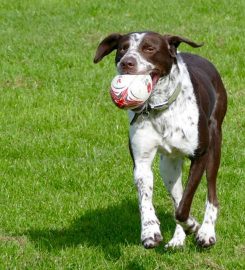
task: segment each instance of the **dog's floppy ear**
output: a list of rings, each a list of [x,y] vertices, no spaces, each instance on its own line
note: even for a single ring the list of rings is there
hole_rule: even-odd
[[[94,59],[94,63],[97,63],[102,60],[104,56],[108,55],[110,53],[118,47],[118,42],[122,35],[118,33],[113,33],[108,36],[103,40],[102,41],[99,45],[97,49],[96,54]]]
[[[186,38],[178,36],[167,35],[163,35],[164,39],[167,41],[170,54],[171,54],[171,56],[175,58],[177,53],[177,49],[181,42],[183,42],[195,48],[203,46],[204,43],[202,43],[198,44]]]

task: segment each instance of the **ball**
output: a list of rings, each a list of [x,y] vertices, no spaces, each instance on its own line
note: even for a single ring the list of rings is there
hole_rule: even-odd
[[[113,78],[111,83],[110,94],[113,101],[117,107],[125,109],[134,109],[144,104],[150,96],[153,87],[152,80],[150,75],[118,75]]]

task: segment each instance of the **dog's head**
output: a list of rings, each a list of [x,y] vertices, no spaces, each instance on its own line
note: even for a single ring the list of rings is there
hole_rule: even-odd
[[[117,50],[115,60],[119,74],[150,74],[155,85],[160,78],[169,74],[172,66],[176,62],[177,48],[181,42],[186,43],[193,47],[199,47],[203,44],[198,44],[183,37],[178,36],[166,35],[163,36],[154,32],[137,32],[124,35],[114,33],[106,37],[99,45],[94,59],[94,63],[97,63],[114,50]]]

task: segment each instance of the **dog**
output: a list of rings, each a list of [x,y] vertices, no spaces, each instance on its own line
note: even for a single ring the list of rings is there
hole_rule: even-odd
[[[110,34],[100,43],[95,54],[94,63],[98,63],[107,55],[116,50],[115,62],[118,74],[151,74],[154,89],[150,97],[143,106],[129,111],[130,130],[129,135],[129,146],[134,166],[134,179],[138,192],[141,221],[141,241],[145,248],[154,248],[163,240],[160,230],[160,223],[157,217],[152,203],[153,183],[152,163],[156,153],[160,153],[160,173],[165,185],[173,200],[175,212],[176,227],[173,237],[164,247],[169,248],[176,248],[184,246],[186,235],[190,233],[195,233],[197,244],[202,247],[209,247],[216,243],[215,225],[218,212],[218,202],[216,190],[216,180],[221,156],[222,124],[227,108],[227,94],[219,73],[212,63],[206,59],[192,53],[181,53],[177,49],[180,44],[184,43],[196,48],[202,46],[186,38],[174,35],[162,35],[155,32],[135,32],[123,35],[118,33]],[[205,170],[208,190],[204,218],[201,226],[190,213],[192,200]],[[185,156],[190,159],[190,167],[188,180],[184,190],[182,186],[182,167]]]

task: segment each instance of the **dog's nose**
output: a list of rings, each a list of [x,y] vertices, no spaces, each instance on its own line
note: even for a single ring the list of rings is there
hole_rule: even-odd
[[[122,69],[124,70],[122,71],[129,71],[129,72],[135,69],[136,65],[136,60],[132,57],[128,57],[124,59],[123,59],[120,64]]]

